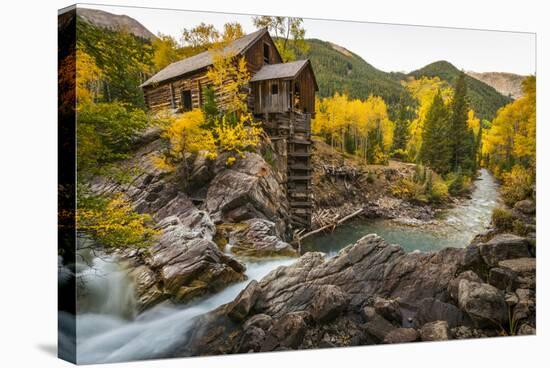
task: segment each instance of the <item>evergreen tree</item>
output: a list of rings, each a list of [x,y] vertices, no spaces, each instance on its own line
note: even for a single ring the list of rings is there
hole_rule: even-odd
[[[456,172],[460,169],[464,172],[473,174],[475,164],[475,157],[476,153],[473,138],[473,133],[468,125],[468,118],[469,104],[467,98],[467,85],[465,79],[465,74],[462,72],[457,80],[454,90],[454,94],[450,106],[450,141],[452,153],[451,169]]]
[[[395,122],[395,127],[394,131],[392,151],[401,150],[405,150],[406,148],[409,137],[409,127],[410,123],[407,117],[407,107],[404,103],[400,102],[398,107],[397,118]]]
[[[449,112],[445,104],[439,90],[434,97],[433,101],[427,113],[422,134],[422,144],[419,157],[422,163],[428,165],[437,172],[441,174],[449,172],[451,168],[452,149],[449,140],[450,133],[449,130]]]

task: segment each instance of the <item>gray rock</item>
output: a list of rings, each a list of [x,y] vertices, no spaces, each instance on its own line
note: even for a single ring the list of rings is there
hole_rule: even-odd
[[[531,257],[528,248],[528,243],[526,239],[512,234],[498,234],[489,241],[479,245],[481,255],[486,264],[492,267],[497,266],[500,261],[504,260],[527,257]]]
[[[260,328],[267,331],[271,327],[273,323],[273,319],[269,315],[263,314],[256,314],[248,319],[244,324],[243,327],[245,330],[252,326]]]
[[[176,301],[186,301],[209,292],[217,291],[230,283],[244,280],[245,266],[239,262],[220,251],[212,241],[198,238],[179,245],[172,244],[172,247],[155,248],[150,262],[153,267],[158,267],[165,288]]]
[[[415,329],[411,328],[397,328],[387,333],[382,343],[390,344],[397,343],[402,343],[413,342],[418,339],[418,333]]]
[[[403,319],[400,307],[398,301],[394,300],[384,299],[386,298],[377,297],[374,302],[374,307],[376,312],[388,320],[394,322],[401,324]]]
[[[396,329],[392,324],[377,313],[374,308],[370,307],[365,307],[363,310],[363,315],[365,316],[366,320],[364,327],[367,333],[373,337],[376,341],[380,342],[384,341],[385,337],[392,331]]]
[[[503,292],[499,290],[492,285],[465,280],[461,280],[459,284],[459,293],[458,302],[461,309],[466,312],[478,327],[499,327],[506,323],[508,318],[508,309],[505,301]]]
[[[528,324],[522,324],[519,328],[517,332],[517,335],[536,335],[536,329],[532,326]]]
[[[418,303],[417,308],[418,310],[415,317],[415,326],[418,327],[425,325],[426,323],[445,320],[451,328],[461,325],[470,325],[471,322],[467,315],[454,305],[449,303],[446,303],[434,298],[425,298]]]
[[[514,287],[520,288],[531,289],[536,289],[536,258],[516,258],[518,259],[506,260],[499,262],[499,267],[506,270],[511,273],[517,276],[514,282]]]
[[[425,324],[420,330],[420,336],[422,341],[440,341],[449,340],[451,336],[449,327],[446,321],[436,321],[430,322]]]
[[[512,307],[516,305],[519,301],[518,295],[513,292],[508,292],[506,293],[505,294],[505,298],[506,304],[510,307]]]
[[[285,223],[289,219],[288,204],[281,178],[274,172],[269,164],[258,154],[247,152],[244,158],[239,159],[231,168],[227,168],[225,164],[226,156],[220,155],[216,162],[215,176],[208,188],[206,200],[206,206],[208,210],[217,221],[234,222],[241,222],[248,219],[257,218],[263,218],[275,222],[278,229],[284,233],[286,229]]]
[[[348,298],[340,289],[339,287],[332,285],[322,285],[317,287],[315,291],[311,302],[312,306],[310,312],[313,319],[317,321],[324,322],[331,320],[338,316],[345,308],[347,304]]]
[[[130,275],[133,279],[137,302],[137,306],[138,310],[142,311],[157,304],[167,297],[164,294],[157,284],[158,281],[156,273],[148,267],[144,265],[141,265],[131,270]]]
[[[518,297],[518,303],[514,307],[512,314],[512,317],[515,322],[527,319],[534,315],[535,311],[535,306],[534,293],[528,289],[516,289],[515,293]]]
[[[306,320],[307,316],[300,312],[292,312],[285,315],[276,321],[275,322],[261,348],[262,351],[273,351],[276,347],[297,348],[303,340],[307,327]]]
[[[518,259],[513,259],[501,261],[498,263],[499,267],[507,269],[512,271],[520,275],[524,275],[529,274],[534,275],[536,272],[536,258],[516,258]]]
[[[246,319],[248,315],[253,307],[257,299],[259,292],[259,286],[257,281],[253,280],[243,289],[231,304],[228,308],[227,314],[230,319],[236,322],[240,322]]]
[[[516,202],[514,205],[514,209],[518,210],[524,214],[529,215],[535,214],[536,210],[536,204],[533,200],[527,199]]]
[[[274,223],[268,220],[255,218],[247,220],[235,227],[228,235],[228,241],[231,246],[231,252],[238,255],[243,256],[265,257],[266,256],[297,256],[298,253],[289,243],[282,241],[278,234]]]
[[[237,347],[237,353],[244,353],[256,351],[259,351],[266,338],[266,333],[263,329],[253,326],[245,329],[243,334]]]
[[[517,274],[509,269],[505,268],[501,268],[495,267],[490,270],[488,280],[489,283],[497,288],[505,291],[509,291],[513,290],[516,283]]]
[[[448,291],[451,298],[456,302],[458,301],[458,289],[460,281],[464,279],[470,281],[482,283],[482,279],[473,271],[469,270],[461,273],[455,278],[450,281],[448,287]]]

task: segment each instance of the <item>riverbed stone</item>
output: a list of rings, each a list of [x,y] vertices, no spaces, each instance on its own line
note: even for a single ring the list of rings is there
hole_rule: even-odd
[[[275,223],[268,220],[255,218],[246,220],[239,224],[234,225],[230,230],[228,237],[228,242],[231,247],[231,252],[237,255],[253,257],[280,256],[297,256],[298,252],[288,243],[281,240],[280,234],[277,234]]]
[[[373,337],[379,342],[382,342],[388,334],[397,328],[391,324],[391,323],[377,313],[375,309],[371,307],[365,307],[363,310],[363,315],[365,316],[366,320],[364,327],[367,333]]]
[[[498,262],[505,260],[519,258],[530,257],[530,254],[528,250],[528,242],[525,238],[512,234],[498,234],[487,242],[479,245],[481,255],[486,264],[492,267],[498,266]]]
[[[438,321],[442,320],[446,321],[451,328],[461,325],[470,325],[471,322],[468,316],[461,310],[451,303],[446,303],[434,298],[425,298],[417,304],[418,311],[415,317],[415,325],[418,327],[425,325],[426,323]]]
[[[536,210],[536,204],[533,200],[529,199],[526,199],[519,201],[514,204],[514,208],[522,213],[527,215],[531,215],[535,214]]]
[[[418,333],[415,329],[411,328],[396,328],[386,334],[383,340],[383,343],[387,344],[402,343],[413,342],[418,339]]]
[[[508,318],[508,309],[505,301],[503,292],[491,285],[483,283],[474,282],[463,279],[459,284],[459,294],[458,299],[459,307],[469,315],[477,327],[498,327],[504,324]]]
[[[442,341],[449,340],[451,336],[449,326],[447,321],[434,321],[424,324],[420,330],[420,336],[422,341]]]
[[[244,288],[230,305],[227,313],[230,319],[236,322],[240,322],[244,320],[248,315],[253,307],[257,299],[259,292],[259,286],[257,281],[253,280]]]
[[[379,297],[376,297],[374,303],[373,307],[375,308],[376,312],[388,320],[394,322],[401,324],[403,319],[401,309],[397,300],[388,299]]]
[[[449,294],[452,299],[456,302],[458,301],[458,293],[459,285],[460,281],[464,279],[470,281],[482,283],[483,282],[481,278],[472,270],[468,270],[461,273],[456,277],[449,282],[448,289]]]
[[[488,278],[488,283],[500,289],[505,291],[509,291],[513,290],[516,283],[517,278],[517,274],[513,271],[507,268],[503,268],[495,267],[490,270]]]

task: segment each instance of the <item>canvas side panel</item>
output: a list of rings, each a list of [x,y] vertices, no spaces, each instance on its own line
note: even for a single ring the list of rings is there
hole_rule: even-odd
[[[76,156],[76,128],[75,113],[76,93],[75,89],[76,77],[76,11],[74,8],[59,13],[58,18],[58,357],[76,364],[76,319],[75,315],[76,307],[75,268],[76,231],[75,220],[76,192],[76,174],[75,170]]]

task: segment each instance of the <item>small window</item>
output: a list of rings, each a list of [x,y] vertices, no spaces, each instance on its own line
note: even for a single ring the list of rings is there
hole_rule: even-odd
[[[273,95],[277,95],[278,93],[278,85],[276,84],[272,84],[271,87],[271,94]]]
[[[183,90],[181,96],[181,102],[183,111],[190,111],[192,108],[192,104],[191,91],[189,90]]]
[[[264,43],[263,46],[263,50],[264,62],[265,64],[269,64],[270,62],[270,45],[266,43]]]

